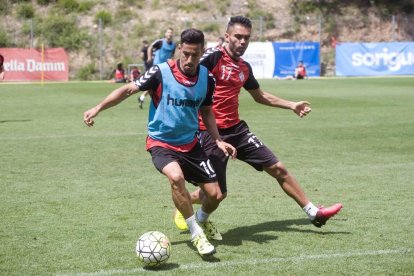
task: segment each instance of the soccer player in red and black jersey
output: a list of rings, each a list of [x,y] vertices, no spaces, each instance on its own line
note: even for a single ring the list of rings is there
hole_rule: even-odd
[[[303,63],[303,61],[299,61],[298,64],[298,65],[295,69],[294,78],[297,79],[305,79],[307,74],[306,73],[306,69]]]
[[[181,42],[179,46],[179,59],[161,63],[152,67],[138,80],[116,89],[100,103],[84,113],[84,121],[86,125],[93,126],[95,117],[102,111],[118,104],[130,96],[140,91],[148,91],[152,99],[150,106],[148,126],[147,149],[150,153],[155,167],[168,178],[171,187],[172,197],[175,205],[185,217],[185,222],[190,230],[193,244],[201,255],[210,255],[215,253],[215,247],[206,239],[207,230],[211,236],[214,226],[208,218],[211,213],[218,207],[221,191],[218,185],[215,173],[211,167],[210,162],[198,142],[197,133],[199,126],[197,115],[201,114],[203,121],[218,147],[223,151],[223,155],[231,155],[234,159],[236,155],[235,147],[221,140],[216,124],[212,109],[212,97],[214,90],[214,80],[205,67],[198,63],[204,51],[204,36],[201,31],[194,29],[187,29],[181,33]],[[189,192],[185,187],[185,180],[200,187],[205,195],[203,199],[201,208],[194,214]]]
[[[274,177],[286,194],[293,198],[304,211],[315,226],[320,228],[331,217],[340,211],[343,206],[339,203],[328,208],[318,207],[312,204],[295,178],[276,157],[269,148],[264,145],[255,134],[251,133],[247,124],[239,118],[238,108],[239,104],[239,94],[244,87],[257,103],[273,107],[277,107],[291,110],[301,118],[307,115],[311,110],[309,102],[303,101],[295,102],[283,99],[262,90],[258,82],[254,77],[251,66],[241,58],[248,46],[251,34],[251,22],[248,18],[240,16],[230,18],[225,35],[226,42],[224,47],[207,50],[200,63],[209,69],[216,79],[216,88],[214,96],[213,109],[220,134],[223,140],[233,145],[237,150],[238,154],[237,158],[247,163],[259,171],[266,171],[270,176]],[[205,126],[201,121],[200,126],[200,140],[215,170],[224,199],[227,194],[226,169],[228,158],[218,151],[211,138],[205,130]],[[196,190],[191,194],[193,203],[197,203],[204,195],[202,191]],[[174,219],[177,225],[181,215],[177,211]]]
[[[1,54],[0,57],[0,80],[1,82],[4,78],[4,68],[3,64],[4,62],[4,58]]]

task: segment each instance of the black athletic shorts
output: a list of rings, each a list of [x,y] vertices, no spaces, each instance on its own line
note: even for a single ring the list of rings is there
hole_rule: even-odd
[[[232,127],[225,129],[219,129],[219,132],[223,141],[229,143],[235,147],[237,151],[237,159],[244,161],[259,171],[263,171],[263,167],[269,167],[278,162],[277,158],[268,147],[265,146],[254,134],[250,132],[247,124],[243,120],[241,122]],[[217,179],[219,183],[222,193],[227,192],[226,175],[226,170],[228,159],[218,147],[215,141],[207,131],[199,131],[199,139],[203,149],[210,160],[217,175]]]
[[[150,152],[154,166],[162,173],[163,168],[170,163],[175,161],[179,164],[183,172],[185,180],[189,182],[196,186],[200,184],[215,182],[217,182],[216,175],[210,162],[206,155],[202,149],[198,142],[190,152],[180,152],[165,148],[161,147],[154,147],[148,150]]]

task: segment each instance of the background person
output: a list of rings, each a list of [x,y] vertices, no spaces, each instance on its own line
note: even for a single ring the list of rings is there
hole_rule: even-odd
[[[139,78],[141,74],[141,73],[138,68],[137,66],[133,66],[131,69],[129,79],[130,82],[137,81]]]
[[[4,64],[3,66],[4,61],[4,57],[0,54],[0,81],[4,80],[5,73],[4,68]]]
[[[116,67],[113,71],[111,75],[111,78],[113,82],[118,83],[125,83],[127,79],[125,74],[125,70],[123,69],[123,65],[122,63],[118,63]]]
[[[172,28],[168,28],[165,33],[164,38],[155,40],[148,48],[148,61],[153,63],[153,65],[159,64],[160,63],[165,62],[169,59],[173,58],[175,52],[176,44],[173,40],[173,30]]]
[[[173,41],[173,28],[168,28],[165,33],[164,38],[154,41],[148,48],[148,62],[154,65],[165,62],[169,59],[173,58],[175,51],[176,45]],[[142,109],[145,98],[148,93],[149,92],[145,91],[139,96],[138,101],[141,109]]]
[[[148,60],[148,42],[149,41],[145,40],[143,41],[143,45],[140,52],[140,56],[144,64],[144,71],[146,71],[150,68],[151,64]]]
[[[297,67],[295,69],[294,78],[297,79],[304,79],[308,76],[307,75],[306,69],[303,63],[303,61],[299,61]]]

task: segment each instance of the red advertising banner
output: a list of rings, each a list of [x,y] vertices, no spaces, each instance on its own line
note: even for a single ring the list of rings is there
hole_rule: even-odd
[[[51,48],[42,50],[42,49],[7,48],[0,48],[0,53],[4,58],[4,62],[3,66],[5,72],[4,81],[69,81],[68,55],[63,48]]]

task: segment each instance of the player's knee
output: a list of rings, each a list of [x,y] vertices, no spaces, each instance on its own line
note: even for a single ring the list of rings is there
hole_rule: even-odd
[[[223,201],[227,196],[227,192],[223,193],[220,193],[217,198],[219,202]]]
[[[218,185],[213,185],[209,186],[205,186],[205,193],[208,198],[211,202],[219,203],[221,201],[222,195],[222,194]]]
[[[282,181],[286,179],[289,175],[289,174],[286,168],[283,164],[283,163],[280,161],[265,169],[268,173],[274,177],[279,181]]]
[[[218,193],[216,190],[209,190],[207,193],[207,195],[209,199],[214,201],[218,201],[219,194]]]
[[[184,175],[181,173],[171,173],[168,177],[170,180],[172,186],[174,187],[174,186],[178,187],[183,185],[185,182]]]

